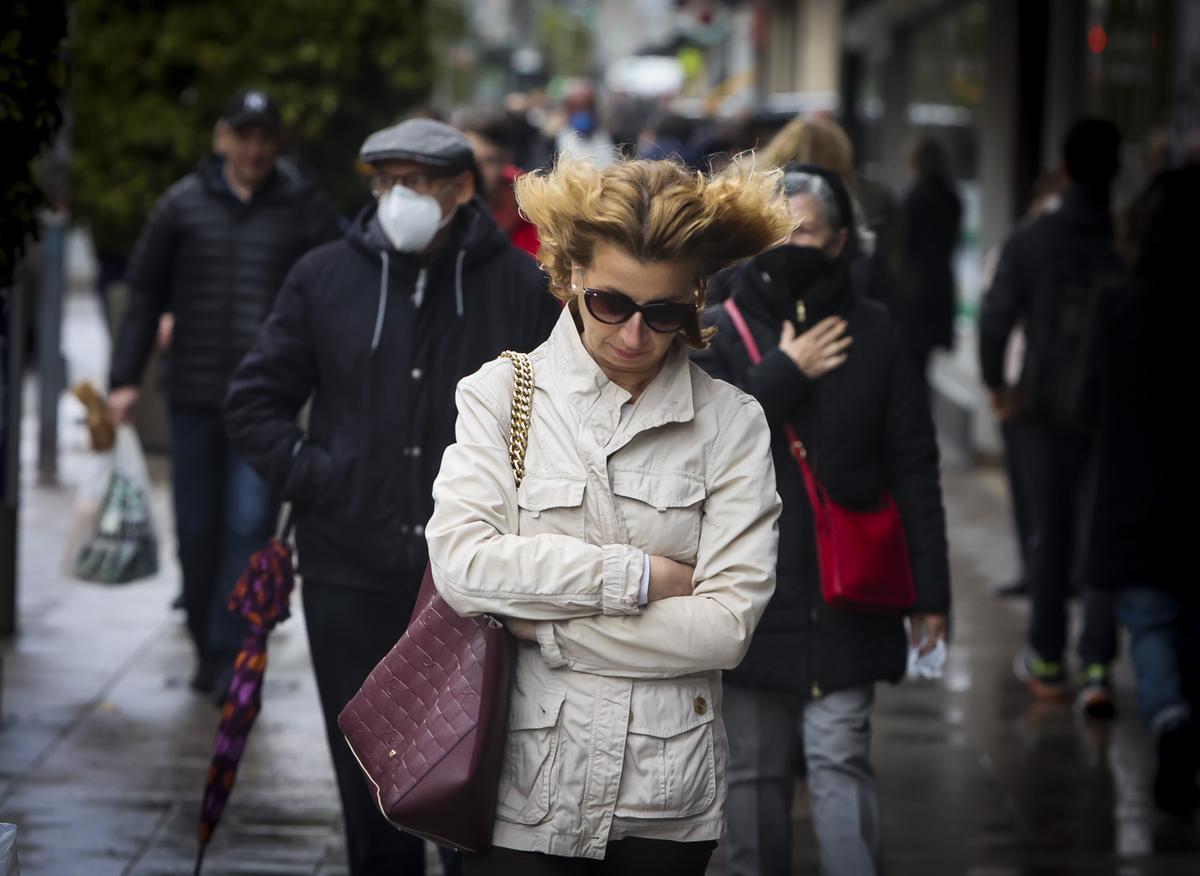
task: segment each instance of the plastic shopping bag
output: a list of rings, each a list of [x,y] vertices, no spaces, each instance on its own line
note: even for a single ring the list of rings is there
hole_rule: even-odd
[[[109,584],[125,583],[156,574],[158,569],[158,546],[149,505],[148,474],[139,441],[132,426],[123,424],[117,431],[115,445],[106,477],[101,481],[99,472],[93,473],[94,480],[81,488],[78,511],[86,512],[88,493],[102,483],[104,492],[97,508],[94,527],[75,555],[73,572],[77,578]]]

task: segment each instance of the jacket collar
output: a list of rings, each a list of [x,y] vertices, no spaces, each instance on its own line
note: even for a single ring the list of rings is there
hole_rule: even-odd
[[[570,308],[564,307],[547,343],[546,367],[535,369],[535,384],[547,389],[553,388],[574,412],[580,422],[585,423],[598,418],[611,426],[613,438],[608,449],[612,453],[638,433],[667,423],[690,421],[694,416],[693,391],[688,354],[681,341],[676,340],[669,349],[661,369],[638,398],[630,415],[618,430],[621,406],[629,401],[630,394],[608,378],[585,348]]]

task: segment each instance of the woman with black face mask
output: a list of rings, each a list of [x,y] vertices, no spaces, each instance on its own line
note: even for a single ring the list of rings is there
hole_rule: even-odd
[[[727,305],[711,309],[708,320],[719,329],[709,349],[694,357],[712,375],[733,383],[759,399],[770,424],[778,490],[783,501],[776,590],[741,666],[725,675],[725,714],[730,742],[728,819],[724,847],[730,876],[791,873],[794,766],[800,753],[795,728],[802,721],[809,790],[822,874],[868,876],[880,870],[880,820],[877,789],[869,759],[871,711],[876,681],[898,682],[905,674],[908,648],[902,617],[910,615],[913,644],[926,653],[945,637],[950,598],[945,525],[935,439],[923,384],[902,346],[898,327],[884,306],[854,292],[850,268],[859,255],[850,196],[837,176],[811,165],[788,165],[782,180],[797,225],[786,243],[734,268],[725,276],[733,308],[762,357],[752,356]],[[873,510],[891,493],[902,521],[917,598],[908,612],[851,610],[830,606],[823,598],[812,509],[801,470],[791,452],[789,425],[807,451],[807,462],[833,502],[855,511]]]

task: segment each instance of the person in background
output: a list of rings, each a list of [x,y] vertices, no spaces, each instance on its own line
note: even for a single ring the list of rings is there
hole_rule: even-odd
[[[591,83],[585,79],[575,79],[568,83],[560,110],[555,117],[556,130],[554,134],[556,155],[584,156],[599,166],[607,166],[617,159],[617,150],[612,137],[603,124],[598,109],[595,91]]]
[[[529,353],[534,386],[525,477],[518,488],[509,469],[510,402],[515,385],[509,362],[491,363],[458,385],[458,442],[446,450],[434,489],[436,507],[426,531],[438,591],[459,613],[500,615],[518,638],[504,760],[491,850],[464,856],[466,874],[642,874],[703,876],[724,824],[726,744],[722,715],[721,671],[739,663],[773,588],[778,512],[767,425],[756,401],[726,383],[711,379],[688,360],[687,350],[708,343],[700,322],[705,279],[717,269],[761,251],[787,233],[792,221],[770,175],[741,162],[711,179],[671,161],[622,161],[601,169],[583,158],[561,157],[552,172],[526,175],[518,183],[518,200],[543,237],[542,261],[564,309],[548,342]]]
[[[1195,206],[1200,200],[1200,164],[1162,173],[1137,197],[1128,209],[1123,248],[1133,268],[1130,276],[1100,287],[1091,324],[1084,410],[1096,441],[1096,481],[1088,530],[1088,579],[1095,587],[1117,593],[1119,620],[1128,629],[1140,714],[1154,741],[1157,762],[1152,794],[1158,808],[1187,819],[1200,807],[1200,723],[1200,590],[1185,570],[1190,520],[1170,510],[1169,485],[1179,469],[1171,463],[1170,431],[1164,419],[1179,404],[1173,388],[1190,363],[1188,352],[1169,341],[1161,323],[1194,291]]]
[[[994,589],[999,598],[1023,597],[1029,594],[1030,557],[1035,536],[1032,526],[1032,497],[1037,490],[1025,465],[1026,456],[1022,442],[1023,422],[1019,414],[999,422],[1004,448],[1005,469],[1009,482],[1020,568],[1017,578]],[[1059,207],[1065,180],[1060,169],[1042,175],[1035,183],[1032,201],[1020,224],[1028,224],[1038,217]],[[1024,328],[1018,324],[1014,329],[1005,353],[1005,379],[1011,386],[1019,383],[1025,344]],[[1002,249],[997,245],[986,254],[979,281],[982,288],[990,287]]]
[[[224,154],[211,154],[160,198],[139,237],[129,268],[130,302],[114,344],[110,373],[109,408],[117,423],[130,423],[135,418],[143,372],[155,342],[169,346],[168,413],[175,521],[187,624],[198,662],[190,685],[199,692],[223,694],[242,644],[245,621],[226,610],[227,600],[249,558],[273,533],[277,506],[268,486],[230,445],[222,426],[221,407],[232,371],[251,344],[289,269],[304,252],[338,235],[338,212],[313,181],[279,160],[284,125],[277,103],[262,90],[252,89],[232,97],[214,135]]]
[[[961,234],[962,204],[955,188],[944,149],[939,142],[931,138],[923,138],[914,148],[910,163],[913,184],[902,200],[904,236],[904,264],[896,310],[904,328],[910,351],[920,374],[927,375],[929,359],[935,349],[951,350],[954,345],[954,325],[956,309],[956,285],[952,261]]]
[[[1072,126],[1063,143],[1063,164],[1070,181],[1059,208],[1017,228],[1004,245],[994,277],[981,302],[978,327],[980,372],[991,395],[992,411],[1002,423],[1019,414],[1022,418],[1023,465],[1034,491],[1031,496],[1033,543],[1030,558],[1031,612],[1028,645],[1015,658],[1014,669],[1037,699],[1052,701],[1068,700],[1070,689],[1064,658],[1068,626],[1067,602],[1080,522],[1078,515],[1092,444],[1088,428],[1081,420],[1081,389],[1086,368],[1086,336],[1097,290],[1102,283],[1124,276],[1125,268],[1115,251],[1109,191],[1119,169],[1120,133],[1110,121],[1085,118]],[[1086,716],[1110,719],[1115,713],[1109,667],[1117,652],[1115,607],[1113,597],[1083,581],[1084,623],[1077,652],[1083,665],[1077,683],[1076,705]],[[1009,384],[1005,374],[1005,352],[1014,328],[1020,323],[1024,328],[1025,350],[1019,384]]]
[[[814,165],[788,165],[781,182],[797,225],[786,243],[732,269],[732,302],[740,310],[764,358],[754,364],[729,313],[715,308],[707,321],[718,329],[708,350],[692,354],[707,372],[752,394],[762,405],[771,429],[771,449],[782,502],[776,590],[742,664],[725,675],[726,715],[730,741],[730,785],[726,841],[727,872],[734,876],[784,876],[791,873],[795,763],[801,751],[795,727],[801,721],[813,820],[823,875],[868,876],[881,871],[879,794],[870,761],[871,717],[876,682],[897,682],[905,675],[909,645],[901,612],[856,612],[832,607],[823,601],[810,500],[785,427],[791,423],[806,448],[810,464],[834,501],[855,509],[875,508],[890,491],[903,519],[918,599],[910,615],[913,645],[928,653],[946,634],[950,597],[947,544],[935,437],[923,387],[887,308],[853,292],[849,274],[858,244],[850,196],[839,175]]]
[[[539,245],[536,228],[521,215],[517,205],[513,185],[523,171],[513,164],[512,137],[512,122],[508,114],[487,108],[464,108],[453,116],[453,124],[464,133],[473,150],[480,181],[480,195],[488,206],[493,218],[515,247],[536,256]]]
[[[232,379],[225,405],[226,426],[234,447],[294,510],[299,573],[303,576],[305,620],[320,700],[343,809],[351,875],[423,873],[423,841],[395,829],[384,817],[336,723],[340,712],[407,627],[427,561],[424,527],[433,509],[431,489],[444,449],[454,441],[454,388],[459,380],[505,349],[530,349],[547,337],[558,311],[534,260],[512,246],[476,196],[474,155],[463,133],[437,120],[412,119],[368,136],[358,158],[372,167],[372,199],[341,238],[310,253],[290,272],[271,314]],[[297,413],[312,398],[307,431],[297,424]]]

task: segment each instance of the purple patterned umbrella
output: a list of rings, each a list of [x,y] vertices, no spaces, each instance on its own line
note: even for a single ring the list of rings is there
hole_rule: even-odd
[[[263,678],[267,663],[266,640],[271,629],[290,615],[289,603],[294,581],[290,547],[280,538],[273,538],[267,546],[252,556],[247,569],[237,583],[228,603],[229,610],[245,617],[249,622],[242,648],[236,659],[234,673],[224,701],[221,720],[217,730],[214,754],[207,776],[198,833],[200,843],[194,874],[199,876],[205,851],[218,823],[234,784],[238,767],[249,732],[260,710]]]

